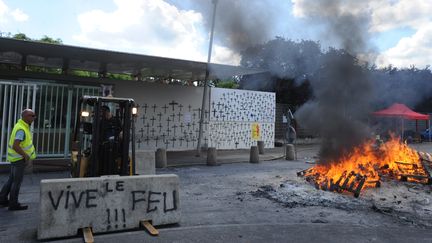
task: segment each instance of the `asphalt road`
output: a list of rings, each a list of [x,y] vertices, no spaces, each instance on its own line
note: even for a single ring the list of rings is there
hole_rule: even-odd
[[[95,242],[417,242],[432,242],[432,229],[407,225],[393,218],[374,212],[347,212],[336,208],[314,207],[303,207],[289,208],[280,203],[253,194],[264,185],[277,185],[288,179],[296,177],[296,172],[312,165],[307,162],[315,154],[316,150],[304,148],[308,155],[296,161],[274,160],[257,164],[243,163],[224,164],[220,166],[194,166],[157,169],[158,174],[176,173],[180,178],[180,206],[182,213],[181,222],[177,225],[158,227],[160,234],[156,238],[139,229],[131,231],[95,235]],[[0,209],[0,242],[37,242],[36,235],[39,216],[39,180],[49,178],[66,178],[68,173],[60,172],[26,175],[20,197],[21,201],[31,207],[28,211],[11,212],[6,209]],[[73,238],[59,239],[51,242],[84,242],[79,236]],[[424,151],[430,150],[431,144],[422,144],[420,149]],[[355,220],[359,213],[370,220],[364,221]],[[1,184],[6,180],[7,175],[3,173],[0,177]]]

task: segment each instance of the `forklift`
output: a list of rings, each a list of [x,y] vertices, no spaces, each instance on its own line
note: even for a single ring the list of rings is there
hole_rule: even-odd
[[[137,108],[133,99],[95,96],[82,96],[79,101],[76,124],[72,138],[71,177],[96,177],[104,175],[123,175],[121,176],[135,175],[135,121],[137,113]]]

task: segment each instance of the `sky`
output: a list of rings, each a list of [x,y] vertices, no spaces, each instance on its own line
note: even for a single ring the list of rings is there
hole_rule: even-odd
[[[240,61],[240,52],[247,47],[264,43],[278,36],[296,41],[304,39],[320,42],[324,50],[329,47],[344,48],[345,41],[339,35],[357,36],[357,29],[365,43],[355,54],[380,67],[391,65],[402,68],[414,65],[420,69],[432,64],[432,1],[426,0],[246,0],[219,0],[216,9],[215,31],[211,61],[216,63],[238,65]],[[31,38],[38,39],[46,35],[53,38],[60,38],[64,44],[133,53],[207,62],[213,0],[30,0],[0,0],[0,32],[2,36],[19,33],[24,33]],[[344,25],[346,16],[353,16],[359,28]],[[345,30],[341,35],[339,29]]]

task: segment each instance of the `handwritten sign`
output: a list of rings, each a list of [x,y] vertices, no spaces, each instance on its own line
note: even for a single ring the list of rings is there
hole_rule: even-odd
[[[253,140],[260,140],[261,137],[261,133],[259,123],[252,123],[251,128],[251,136]]]
[[[93,233],[114,231],[137,228],[141,220],[151,220],[154,225],[171,224],[180,222],[179,197],[179,183],[177,175],[145,175],[141,176],[112,176],[96,178],[86,178],[41,180],[40,209],[40,223],[38,231],[38,239],[44,239],[76,235],[78,229],[91,226]]]

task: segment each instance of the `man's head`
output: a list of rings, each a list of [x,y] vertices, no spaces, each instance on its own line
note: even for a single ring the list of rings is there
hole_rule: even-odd
[[[107,106],[105,105],[101,107],[102,113],[104,118],[106,119],[110,119],[112,116],[111,111],[110,113],[110,108]]]
[[[21,114],[21,116],[24,121],[30,125],[35,119],[36,117],[36,115],[33,110],[29,109],[24,109]]]

